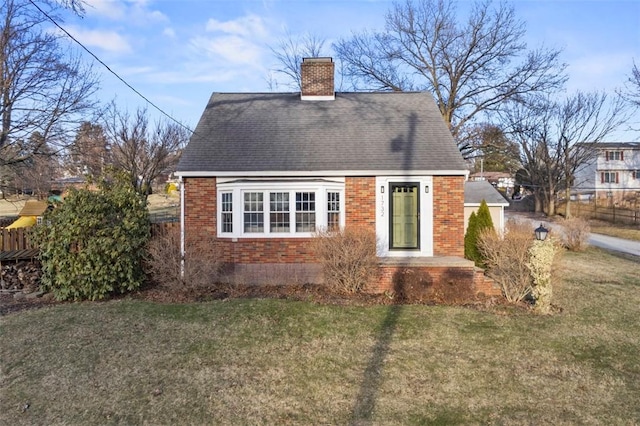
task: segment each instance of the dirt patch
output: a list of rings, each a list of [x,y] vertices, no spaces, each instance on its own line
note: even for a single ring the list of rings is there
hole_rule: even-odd
[[[38,298],[28,299],[14,299],[14,292],[2,292],[0,295],[0,316],[29,309],[36,309],[60,303],[49,299]]]

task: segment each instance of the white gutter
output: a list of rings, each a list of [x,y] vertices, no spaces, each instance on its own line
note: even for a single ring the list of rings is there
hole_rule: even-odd
[[[398,170],[356,170],[326,171],[319,170],[315,171],[213,171],[179,171],[174,173],[180,177],[272,177],[280,177],[284,176],[301,177],[315,177],[319,176],[328,177],[341,176],[339,177],[362,176],[465,176],[466,180],[469,174],[469,170],[414,170],[410,171]]]
[[[181,279],[184,279],[185,271],[185,201],[185,195],[184,182],[182,176],[179,176],[180,192],[180,275]]]

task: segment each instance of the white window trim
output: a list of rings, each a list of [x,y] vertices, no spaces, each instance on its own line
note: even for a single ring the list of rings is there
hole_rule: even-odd
[[[315,232],[296,232],[295,227],[296,214],[295,192],[311,192],[315,193],[316,232],[326,228],[328,212],[327,205],[328,192],[338,192],[340,196],[340,226],[345,227],[345,187],[344,180],[330,180],[315,179],[308,181],[285,180],[279,181],[260,180],[250,181],[222,181],[217,184],[217,201],[216,212],[218,225],[217,230],[217,236],[223,238],[309,238],[314,236]],[[290,228],[289,232],[270,232],[270,201],[269,192],[286,192],[290,194],[289,198]],[[263,192],[264,232],[244,232],[244,196],[246,192]],[[232,193],[233,211],[233,232],[228,233],[222,232],[222,193]]]
[[[378,240],[378,256],[383,257],[433,257],[433,178],[430,176],[378,176],[376,179],[376,233]],[[420,199],[420,250],[402,250],[389,248],[389,226],[390,196],[389,198],[390,183],[402,183],[405,182],[415,182],[419,183]],[[384,192],[380,189],[384,186]]]

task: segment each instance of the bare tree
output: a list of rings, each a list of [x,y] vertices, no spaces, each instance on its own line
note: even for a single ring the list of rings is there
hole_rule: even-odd
[[[325,40],[316,35],[308,34],[297,36],[288,33],[285,37],[281,39],[276,47],[270,48],[278,63],[278,67],[272,70],[276,74],[284,75],[287,80],[286,85],[298,92],[301,88],[301,84],[300,65],[304,57],[319,57],[323,55]],[[270,78],[269,83],[272,88],[277,84],[275,78]]]
[[[631,75],[627,78],[626,84],[624,88],[618,91],[619,95],[632,107],[638,109],[640,108],[640,69],[634,62],[632,69]],[[632,126],[628,126],[631,128]]]
[[[469,16],[465,23],[460,23],[455,3],[444,0],[409,0],[404,3],[398,3],[387,13],[385,31],[355,34],[336,43],[333,48],[343,63],[345,76],[351,78],[355,87],[362,86],[367,89],[400,91],[425,90],[432,92],[443,117],[457,141],[463,154],[468,157],[472,148],[463,137],[461,129],[481,114],[496,111],[507,99],[514,99],[533,93],[553,91],[563,86],[567,78],[564,72],[565,65],[559,62],[560,50],[546,49],[528,50],[524,40],[525,24],[516,18],[513,7],[503,3],[493,8],[491,1],[474,2]]]
[[[82,66],[79,58],[72,55],[64,48],[58,35],[46,29],[46,17],[27,0],[5,0],[0,7],[0,165],[8,165],[23,162],[35,155],[44,155],[42,147],[47,146],[50,154],[58,152],[69,142],[71,133],[96,104],[90,99],[99,85],[90,67]],[[35,133],[41,135],[41,144],[32,144],[28,150],[14,148]],[[77,1],[66,1],[71,7],[78,7],[82,3]],[[49,2],[41,2],[40,8],[46,6]],[[53,15],[54,9],[47,12]]]
[[[142,194],[149,194],[154,180],[163,173],[168,171],[177,164],[181,150],[188,140],[190,135],[186,128],[176,123],[164,121],[157,121],[154,126],[149,125],[147,109],[139,109],[132,115],[127,112],[120,111],[112,104],[106,115],[105,129],[110,149],[110,158],[114,166],[127,172],[130,176],[132,185]]]
[[[561,100],[554,100],[548,97],[541,98],[525,103],[512,103],[510,107],[503,110],[505,125],[513,139],[519,143],[522,163],[534,188],[537,212],[545,211],[550,216],[556,214],[556,203],[559,193],[563,192],[567,203],[566,216],[570,217],[570,192],[574,182],[576,171],[596,157],[595,145],[603,141],[627,120],[628,113],[621,98],[609,99],[608,94],[596,92],[590,93],[578,92]]]

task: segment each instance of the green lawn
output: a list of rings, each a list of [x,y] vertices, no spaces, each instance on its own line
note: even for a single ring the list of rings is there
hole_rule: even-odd
[[[157,304],[133,300],[68,304],[11,314],[0,318],[0,424],[505,424],[636,424],[640,418],[640,325],[640,282],[638,261],[595,250],[563,257],[563,279],[555,286],[556,303],[563,311],[543,318],[517,309],[498,307],[484,309],[438,306],[387,306],[365,307],[323,306],[309,302],[249,299],[178,305]]]

